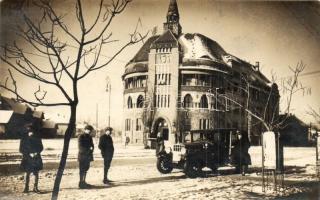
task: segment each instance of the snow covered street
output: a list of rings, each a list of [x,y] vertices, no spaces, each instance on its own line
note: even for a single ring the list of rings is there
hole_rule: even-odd
[[[285,183],[285,188],[283,192],[276,194],[269,190],[263,195],[261,185],[261,181],[255,173],[249,174],[248,176],[230,175],[210,176],[207,178],[198,178],[194,179],[186,178],[182,172],[178,170],[174,170],[172,174],[163,175],[158,172],[154,164],[147,164],[141,165],[128,165],[111,167],[110,177],[115,183],[108,185],[102,184],[103,168],[90,168],[88,175],[87,182],[93,185],[91,189],[78,190],[78,170],[74,169],[67,169],[62,181],[59,199],[158,199],[263,199],[273,199],[277,197],[281,199],[316,199],[319,195],[318,185],[312,171],[307,171],[301,174],[294,173],[285,176],[299,182],[293,184],[289,182]],[[54,170],[40,172],[40,189],[43,194],[36,194],[32,192],[28,194],[22,194],[24,182],[22,174],[16,175],[4,176],[0,177],[0,199],[49,199],[54,180]],[[299,184],[302,180],[304,184]]]
[[[317,199],[320,195],[319,190],[320,186],[315,177],[315,148],[285,148],[284,153],[286,170],[285,179],[285,186],[283,191],[276,193],[272,192],[272,185],[266,193],[262,192],[260,171],[261,161],[261,147],[250,147],[250,153],[252,160],[252,164],[249,175],[244,176],[236,175],[229,171],[220,171],[220,175],[210,175],[206,178],[198,178],[194,179],[186,178],[184,174],[181,170],[174,170],[172,173],[165,175],[159,173],[156,168],[155,150],[146,150],[139,146],[129,146],[125,148],[120,144],[116,144],[115,156],[110,171],[110,179],[116,182],[107,186],[102,183],[103,171],[103,162],[97,150],[95,150],[95,159],[88,173],[87,182],[91,184],[92,188],[82,190],[78,189],[79,172],[78,171],[78,164],[76,160],[77,150],[76,140],[72,140],[69,155],[67,167],[64,174],[58,199],[175,199],[288,199]],[[0,141],[7,142],[0,145],[2,159],[0,163],[1,166],[7,166],[8,173],[0,172],[0,199],[50,199],[58,161],[62,140],[44,140],[45,150],[43,154],[45,164],[44,169],[40,173],[40,178],[39,187],[43,194],[36,194],[32,192],[28,194],[23,194],[24,181],[24,177],[22,173],[14,169],[14,165],[17,169],[20,161],[18,150],[18,141],[10,140],[12,141]],[[4,160],[6,154],[9,161]],[[30,181],[32,187],[33,176]]]

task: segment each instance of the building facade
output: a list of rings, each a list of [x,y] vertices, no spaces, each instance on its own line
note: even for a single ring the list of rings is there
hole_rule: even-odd
[[[252,143],[259,143],[260,134],[263,129],[262,125],[253,117],[247,113],[246,109],[259,114],[263,113],[264,119],[269,120],[278,115],[279,95],[277,85],[271,83],[259,70],[259,63],[253,65],[227,53],[216,41],[198,33],[183,33],[179,22],[180,18],[176,0],[170,0],[168,11],[161,35],[155,35],[149,38],[126,66],[123,76],[124,90],[124,118],[123,137],[129,137],[131,143],[142,143],[149,138],[155,138],[158,132],[162,133],[166,140],[174,142],[183,141],[184,134],[191,130],[223,128],[234,128],[249,133]]]

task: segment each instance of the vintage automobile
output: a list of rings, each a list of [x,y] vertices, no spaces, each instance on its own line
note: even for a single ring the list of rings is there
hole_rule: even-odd
[[[235,129],[212,129],[210,130],[194,130],[189,132],[185,137],[184,142],[175,144],[172,146],[164,146],[164,144],[159,137],[158,139],[157,162],[157,168],[162,174],[170,173],[175,168],[179,168],[184,170],[184,172],[188,177],[193,178],[197,177],[203,174],[202,168],[209,168],[214,172],[219,167],[230,165],[236,166],[236,172],[240,173],[244,173],[251,161],[251,159],[248,150],[250,146],[248,138],[246,135],[241,133]]]

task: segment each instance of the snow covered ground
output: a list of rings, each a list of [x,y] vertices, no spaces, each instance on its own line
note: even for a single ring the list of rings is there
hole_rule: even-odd
[[[202,178],[190,179],[185,177],[181,171],[175,169],[171,174],[163,175],[158,173],[153,163],[144,165],[136,165],[116,166],[111,168],[110,177],[115,183],[108,185],[102,184],[103,168],[91,168],[89,171],[87,181],[92,185],[91,189],[78,190],[78,170],[74,169],[67,169],[63,178],[59,199],[157,199],[273,199],[276,197],[282,199],[317,199],[319,196],[319,191],[315,191],[316,184],[314,175],[306,171],[302,176],[305,181],[308,176],[309,180],[304,182],[303,185],[290,185],[287,183],[286,188],[280,193],[273,193],[270,189],[265,193],[262,192],[261,181],[255,178],[256,174],[251,174],[247,176],[229,175],[211,176],[207,178]],[[31,193],[27,194],[23,194],[23,178],[22,174],[3,177],[0,177],[0,199],[49,199],[54,179],[54,171],[45,171],[41,173],[40,182],[40,188],[43,193],[39,194]],[[300,177],[292,173],[291,178],[301,181]],[[312,188],[315,192],[311,195]]]
[[[113,184],[107,185],[102,184],[103,169],[99,151],[95,150],[95,163],[88,173],[87,182],[92,184],[92,188],[83,190],[78,189],[78,169],[70,167],[66,169],[63,177],[59,199],[175,199],[319,199],[320,195],[320,187],[315,175],[315,148],[285,148],[284,152],[285,162],[287,169],[285,176],[285,186],[282,192],[274,193],[271,188],[271,183],[266,193],[262,193],[260,170],[255,169],[261,165],[261,147],[254,147],[250,148],[250,154],[252,158],[252,168],[251,173],[245,176],[240,176],[222,172],[219,176],[211,175],[206,178],[202,178],[190,179],[185,177],[181,170],[175,170],[171,173],[166,175],[161,174],[156,170],[154,155],[154,150],[145,150],[140,146],[130,146],[125,148],[120,144],[116,144],[115,159],[110,171],[110,179],[115,181]],[[49,199],[55,176],[55,170],[51,169],[46,169],[40,172],[40,189],[43,194],[36,194],[32,192],[28,194],[23,194],[24,178],[22,173],[0,175],[0,199]],[[9,161],[1,160],[0,164],[7,165],[11,162],[15,163],[19,162],[18,155],[18,147],[19,141],[15,140],[0,141],[0,153],[8,155]],[[45,151],[43,153],[48,162],[58,162],[58,156],[61,152],[62,140],[44,140]],[[76,140],[71,140],[70,155],[69,161],[75,161],[77,150],[77,145]],[[117,159],[127,160],[124,164],[118,164]],[[14,161],[9,160],[14,157]]]

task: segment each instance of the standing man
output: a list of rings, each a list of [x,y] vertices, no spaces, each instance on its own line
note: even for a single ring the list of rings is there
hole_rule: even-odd
[[[236,136],[237,138],[234,144],[234,148],[232,150],[232,160],[234,165],[235,163],[236,167],[236,173],[242,173],[243,177],[247,171],[248,165],[251,165],[251,158],[249,153],[248,152],[250,147],[250,143],[248,137],[248,135],[244,132],[237,131],[237,135]]]
[[[113,182],[108,179],[108,173],[113,156],[114,152],[114,150],[113,141],[111,136],[112,132],[113,129],[111,127],[107,127],[100,137],[99,142],[99,148],[101,151],[102,156],[104,159],[104,176],[103,183],[106,184],[109,182]]]
[[[79,151],[78,155],[79,169],[80,176],[79,187],[81,189],[86,188],[89,186],[86,182],[86,174],[90,167],[90,162],[93,161],[93,156],[94,146],[91,134],[94,129],[91,125],[87,125],[84,130],[84,133],[79,136],[78,139],[78,147]]]
[[[38,134],[36,135],[35,136],[34,130],[32,126],[32,124],[27,124],[24,129],[19,148],[19,152],[22,153],[21,169],[26,172],[25,187],[23,193],[28,193],[29,192],[29,188],[30,174],[33,173],[35,177],[35,179],[33,191],[37,193],[39,193],[38,185],[39,175],[39,171],[43,169],[43,164],[42,159],[40,154],[43,150],[43,145],[41,139]]]

